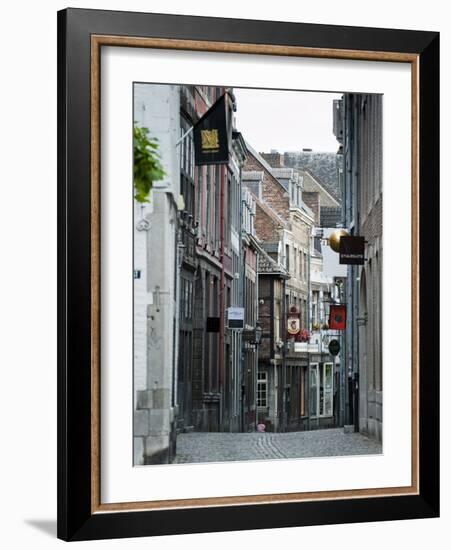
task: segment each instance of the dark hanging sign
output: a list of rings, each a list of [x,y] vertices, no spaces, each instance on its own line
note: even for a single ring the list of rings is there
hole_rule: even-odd
[[[339,243],[339,264],[356,265],[364,265],[364,237],[360,236],[341,236]]]
[[[331,355],[336,356],[337,356],[340,350],[340,344],[338,340],[334,339],[330,341],[329,344],[328,348]]]
[[[194,134],[195,158],[195,164],[198,166],[216,164],[227,164],[229,161],[229,134],[227,126],[226,99],[226,94],[223,94],[200,119],[195,125],[193,130]]]
[[[207,317],[206,329],[207,333],[216,333],[220,332],[220,318],[218,317]]]
[[[334,330],[346,330],[346,305],[331,305],[330,308],[329,325],[329,329]]]

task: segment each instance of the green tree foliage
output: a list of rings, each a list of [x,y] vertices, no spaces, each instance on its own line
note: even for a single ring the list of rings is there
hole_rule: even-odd
[[[160,161],[160,156],[158,152],[158,139],[150,139],[148,128],[140,127],[135,124],[134,127],[134,177],[135,199],[141,203],[149,203],[149,195],[154,182],[163,179],[165,173]]]

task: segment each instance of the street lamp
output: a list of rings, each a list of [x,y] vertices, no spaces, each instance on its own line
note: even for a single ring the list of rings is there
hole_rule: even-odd
[[[263,330],[259,322],[256,323],[255,332],[255,338],[253,343],[256,345],[260,345],[262,337],[262,334]]]

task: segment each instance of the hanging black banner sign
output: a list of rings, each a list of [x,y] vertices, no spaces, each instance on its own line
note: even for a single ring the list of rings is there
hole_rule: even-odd
[[[197,166],[214,164],[227,164],[229,161],[229,135],[227,125],[226,100],[226,94],[223,94],[201,118],[194,127],[195,163]]]
[[[218,317],[207,317],[206,328],[206,332],[209,333],[216,333],[220,332],[220,318]]]
[[[360,236],[341,236],[339,243],[339,264],[356,265],[364,265],[364,237]]]

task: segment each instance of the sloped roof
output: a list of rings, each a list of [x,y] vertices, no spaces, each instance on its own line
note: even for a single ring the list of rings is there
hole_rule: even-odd
[[[258,258],[258,274],[274,274],[289,278],[290,277],[288,273],[285,268],[274,260],[262,249],[259,253]]]
[[[339,206],[342,200],[338,200],[330,194],[330,193],[315,177],[309,170],[300,170],[299,168],[299,172],[303,174],[303,185],[304,191],[309,192],[319,192],[322,198],[326,198],[327,202],[328,202],[327,206]]]
[[[265,159],[250,145],[248,141],[245,140],[246,147],[249,153],[257,159],[260,164],[264,167],[264,169],[271,173],[273,169]]]
[[[282,188],[286,193],[286,188],[284,184],[276,178],[273,173],[273,169],[263,157],[246,141],[245,141],[247,149],[249,154],[253,156],[268,174],[274,183]]]
[[[310,172],[327,191],[332,195],[335,200],[341,202],[341,194],[337,175],[338,169],[342,163],[342,156],[332,152],[298,151],[293,152],[284,152],[284,162],[285,166],[297,168]]]
[[[320,225],[323,227],[332,227],[330,228],[337,227],[342,221],[342,211],[340,207],[329,207],[321,206],[320,211]]]

